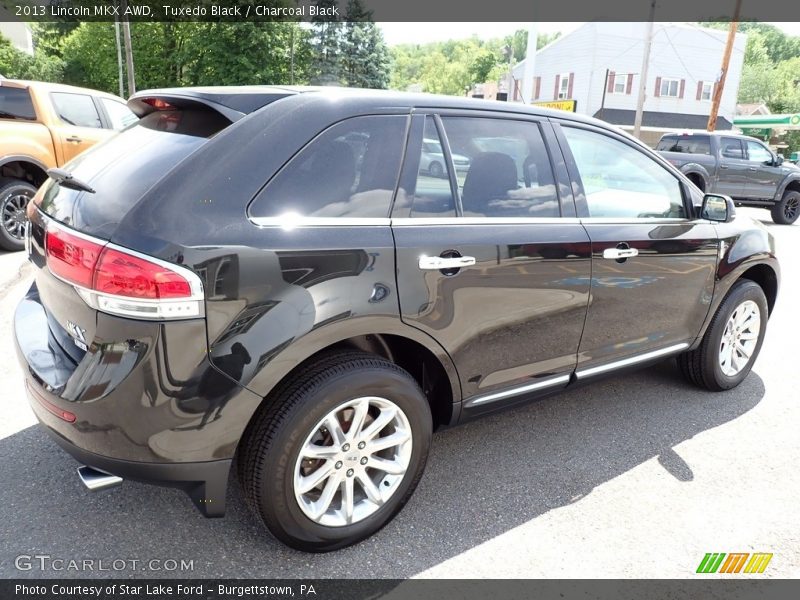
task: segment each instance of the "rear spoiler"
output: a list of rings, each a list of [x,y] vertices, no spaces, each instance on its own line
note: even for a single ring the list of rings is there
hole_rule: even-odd
[[[261,88],[253,87],[249,89],[232,87],[229,91],[224,88],[207,89],[199,88],[183,88],[147,90],[135,93],[128,101],[128,107],[140,118],[157,110],[176,108],[210,109],[220,114],[232,123],[278,99],[298,93],[290,88],[266,87]]]

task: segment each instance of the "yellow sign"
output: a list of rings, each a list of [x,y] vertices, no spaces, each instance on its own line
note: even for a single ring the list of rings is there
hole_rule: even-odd
[[[541,106],[547,108],[562,110],[570,112],[576,112],[576,108],[577,104],[576,100],[561,100],[557,101],[549,101],[537,102],[531,103],[536,106]]]

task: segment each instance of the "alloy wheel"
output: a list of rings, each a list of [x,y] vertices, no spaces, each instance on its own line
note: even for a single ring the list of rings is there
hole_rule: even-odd
[[[306,439],[302,446],[294,468],[293,483],[295,499],[305,515],[319,524],[334,527],[347,526],[363,520],[377,511],[399,488],[409,467],[412,450],[412,433],[408,418],[396,404],[384,398],[371,396],[354,399],[339,405],[318,422]]]
[[[761,324],[761,317],[758,305],[751,300],[747,300],[737,306],[731,314],[723,332],[719,350],[719,364],[724,375],[731,377],[735,376],[747,366],[757,346]]]
[[[796,196],[792,196],[786,200],[784,207],[784,215],[787,221],[792,222],[795,220],[798,214],[798,210],[800,210],[800,200]]]
[[[3,200],[1,214],[2,212],[2,225],[8,234],[13,238],[19,240],[23,240],[24,236],[27,219],[26,214],[26,208],[31,196],[24,193],[13,193],[13,192]]]

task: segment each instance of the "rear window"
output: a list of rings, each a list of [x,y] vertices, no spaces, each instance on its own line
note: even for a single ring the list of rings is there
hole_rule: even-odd
[[[710,155],[710,138],[707,136],[663,136],[655,150],[680,153],[703,154]]]
[[[408,118],[404,116],[364,116],[348,119],[330,127],[305,146],[270,182],[252,203],[249,213],[253,217],[276,217],[288,215],[321,218],[339,217],[356,218],[387,218],[399,171]]]
[[[4,87],[0,84],[0,118],[35,120],[36,116],[35,110],[28,90],[24,89],[8,87]]]
[[[87,233],[101,237],[110,236],[117,226],[146,193],[155,184],[183,160],[199,148],[213,135],[231,123],[216,112],[204,110],[184,110],[180,111],[159,111],[148,114],[135,125],[82,153],[64,167],[76,178],[87,183],[95,190],[93,194],[67,188],[53,183],[48,187],[40,208],[55,219]]]

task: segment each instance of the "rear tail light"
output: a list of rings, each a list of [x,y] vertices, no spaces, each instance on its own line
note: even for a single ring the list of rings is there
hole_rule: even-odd
[[[189,270],[76,232],[70,232],[48,221],[46,231],[46,254],[47,266],[55,276],[74,285],[77,291],[87,304],[98,310],[112,314],[147,319],[171,319],[190,318],[203,316],[203,292],[201,280]]]
[[[173,108],[171,104],[160,98],[152,97],[142,99],[142,102],[149,105],[157,110],[169,110]]]

